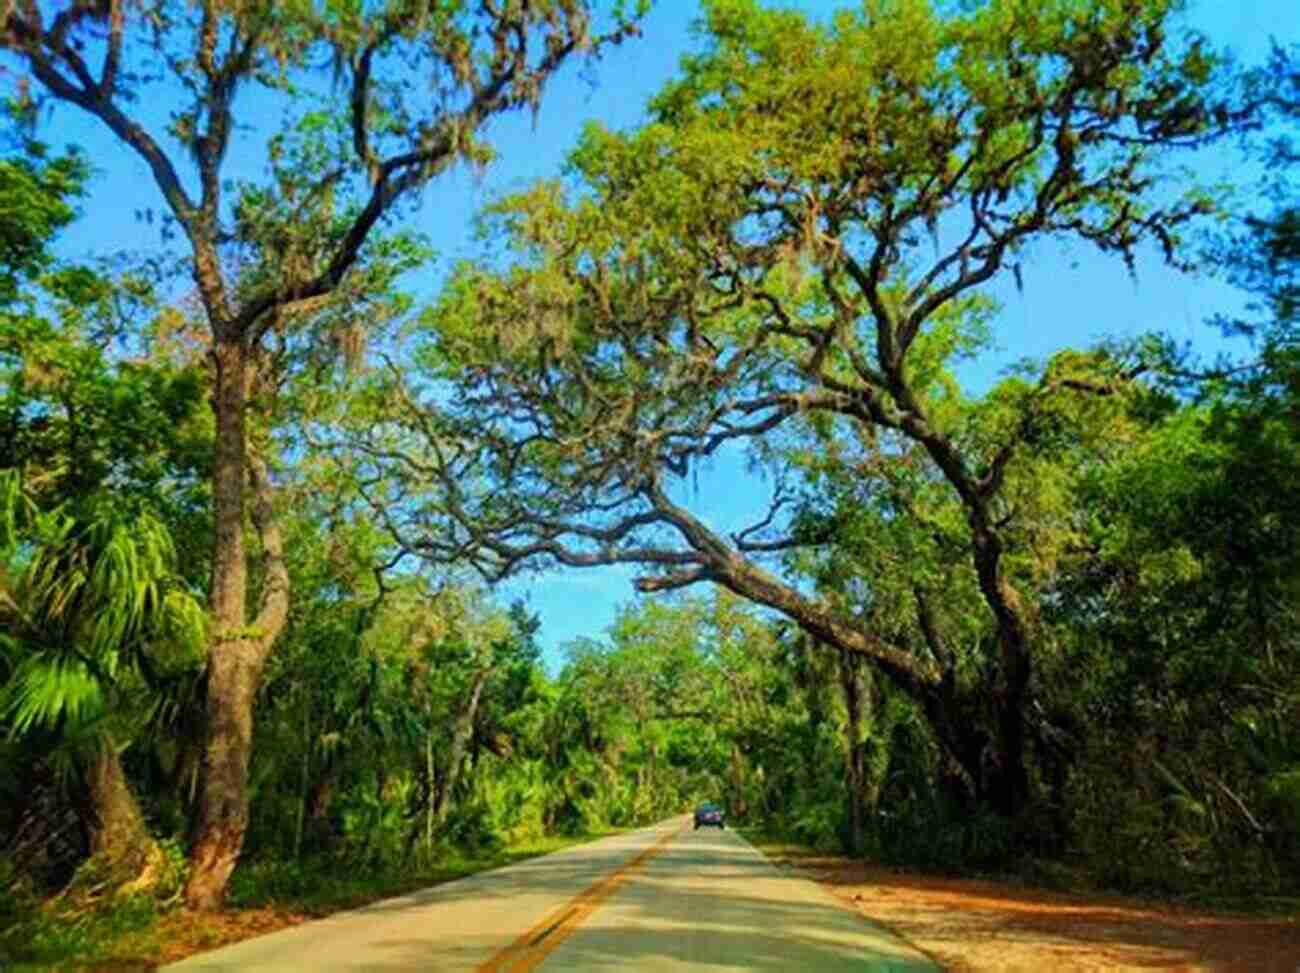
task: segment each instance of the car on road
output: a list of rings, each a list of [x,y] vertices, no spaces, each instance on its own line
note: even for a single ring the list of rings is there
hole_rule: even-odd
[[[723,809],[718,805],[706,802],[702,804],[694,811],[694,828],[697,829],[705,825],[716,826],[721,829],[725,829]]]

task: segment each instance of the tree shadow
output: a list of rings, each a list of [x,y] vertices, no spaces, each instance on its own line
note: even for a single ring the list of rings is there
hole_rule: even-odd
[[[783,872],[731,834],[686,832],[628,871],[618,873],[650,843],[646,835],[622,836],[374,904],[191,960],[188,969],[343,968],[374,970],[474,970],[530,929],[539,930],[534,950],[550,951],[541,965],[551,969],[637,969],[861,970],[933,973],[937,968],[895,937],[873,925],[812,883]],[[549,942],[545,926],[574,905],[574,899],[617,874],[612,889],[574,929],[560,929]]]
[[[560,970],[680,969],[897,971],[901,973],[935,973],[939,967],[890,933],[874,925],[810,882],[783,872],[747,846],[726,835],[694,835],[687,832],[625,878],[605,901],[572,930],[562,930],[558,944],[542,938],[532,949],[548,952],[541,967]],[[396,971],[428,967],[447,960],[440,946],[424,941],[392,938],[376,942],[375,969]],[[536,879],[544,881],[549,870],[545,864],[536,870]]]
[[[1108,894],[1086,895],[1001,882],[893,872],[876,865],[830,856],[796,856],[791,860],[809,875],[826,883],[869,915],[875,915],[944,957],[966,957],[970,969],[981,969],[982,949],[971,950],[971,944],[997,943],[1022,957],[1016,969],[1027,969],[1032,956],[1059,961],[1077,953],[1082,964],[1090,957],[1117,967],[1163,969],[1203,968],[1226,971],[1272,971],[1295,973],[1300,967],[1300,923],[1296,919],[1210,913],[1176,905],[1136,900]]]

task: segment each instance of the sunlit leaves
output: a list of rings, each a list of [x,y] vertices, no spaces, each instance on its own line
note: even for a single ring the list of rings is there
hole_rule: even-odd
[[[206,637],[206,618],[201,601],[178,578],[175,551],[165,526],[147,514],[128,521],[103,508],[78,521],[57,508],[38,512],[19,486],[21,477],[9,470],[3,478],[5,504],[0,517],[9,528],[9,544],[1,549],[0,614],[6,621],[6,648],[12,670],[2,690],[11,733],[22,734],[38,725],[53,729],[62,720],[87,720],[105,698],[146,671],[151,673],[195,667]]]
[[[47,248],[53,235],[72,220],[75,214],[73,204],[81,193],[87,170],[87,162],[79,153],[48,159],[42,150],[26,156],[14,155],[0,163],[0,308],[19,299],[19,279],[35,276],[50,265],[51,257]]]
[[[0,691],[0,717],[8,724],[11,736],[22,736],[38,728],[53,728],[66,720],[75,725],[88,722],[101,714],[103,705],[103,685],[83,660],[54,651],[29,654],[30,648],[17,649],[11,637],[6,635],[2,638],[12,653],[22,652],[20,659]]]

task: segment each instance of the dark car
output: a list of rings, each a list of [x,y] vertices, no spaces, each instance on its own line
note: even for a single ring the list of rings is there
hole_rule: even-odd
[[[694,826],[696,830],[703,825],[713,825],[721,829],[725,829],[724,813],[721,807],[712,803],[704,803],[697,808],[694,815]]]

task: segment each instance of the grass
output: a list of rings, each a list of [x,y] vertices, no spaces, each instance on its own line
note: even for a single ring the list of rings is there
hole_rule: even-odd
[[[340,874],[338,863],[328,860],[293,862],[270,861],[249,863],[233,876],[229,893],[229,905],[235,909],[289,908],[313,917],[355,907],[543,855],[615,833],[605,831],[577,836],[548,836],[494,849],[471,852],[450,848],[443,850],[433,861],[422,865],[384,870],[368,870],[364,876],[351,872]]]
[[[392,869],[350,868],[335,860],[243,862],[232,877],[227,910],[213,914],[193,914],[178,908],[162,909],[150,899],[123,900],[110,908],[73,915],[59,912],[56,902],[0,916],[0,960],[5,972],[38,970],[111,971],[147,970],[201,952],[331,914],[550,853],[616,833],[607,831],[574,836],[546,837],[475,853],[449,849],[432,861]]]

